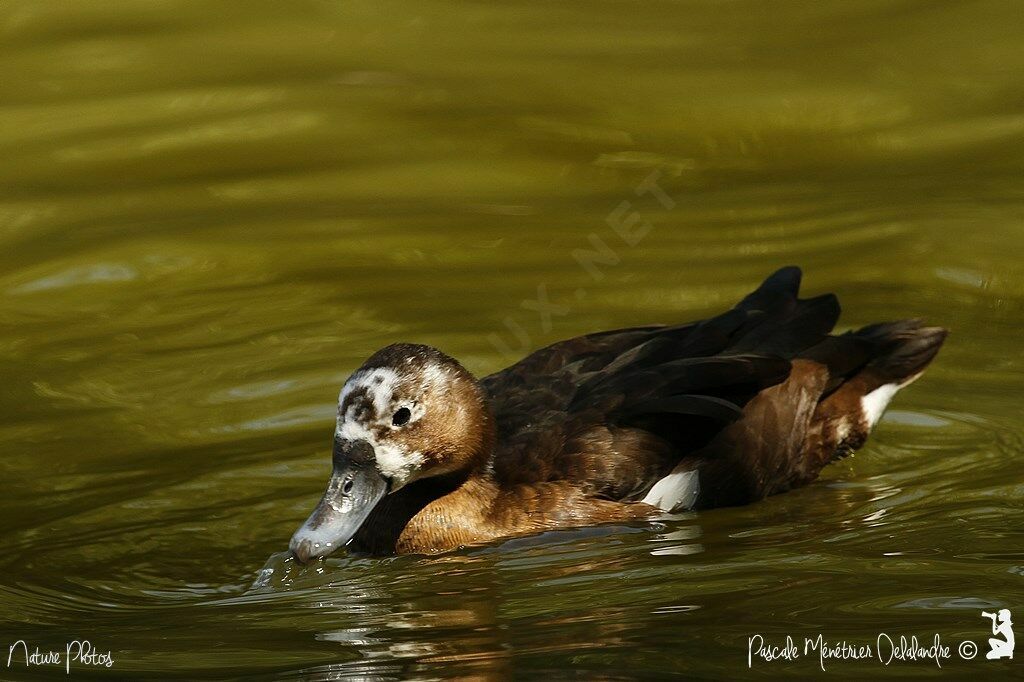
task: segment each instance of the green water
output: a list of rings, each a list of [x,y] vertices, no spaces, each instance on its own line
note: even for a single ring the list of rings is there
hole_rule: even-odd
[[[113,668],[72,667],[72,677],[442,678],[632,678],[681,673],[704,678],[819,674],[816,657],[747,666],[748,636],[875,643],[880,631],[954,645],[944,662],[834,661],[831,675],[1011,676],[1021,663],[985,661],[990,623],[979,612],[1009,607],[1024,624],[1024,425],[1019,414],[1024,378],[1024,34],[1019,5],[995,2],[511,2],[50,2],[6,0],[0,8],[0,650],[20,638],[46,652],[83,637],[114,658]],[[838,292],[844,305],[843,327],[915,315],[953,330],[933,369],[898,399],[866,448],[811,486],[749,507],[696,514],[656,525],[568,531],[435,557],[335,558],[303,572],[280,554],[326,484],[336,392],[348,373],[376,348],[398,340],[433,343],[484,375],[548,341],[604,328],[692,319],[725,309],[776,266],[802,264],[807,293]],[[62,667],[5,664],[0,677],[66,676]],[[955,647],[964,638],[978,642],[983,654],[965,663]],[[608,252],[588,271],[577,256],[597,244]],[[626,241],[610,226],[631,220]],[[659,191],[636,191],[647,178]]]

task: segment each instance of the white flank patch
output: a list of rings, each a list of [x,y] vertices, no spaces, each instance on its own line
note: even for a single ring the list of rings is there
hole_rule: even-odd
[[[656,483],[642,501],[667,512],[676,512],[691,509],[696,503],[700,488],[698,471],[692,470],[682,470],[676,469]]]
[[[861,407],[869,429],[873,427],[879,421],[887,406],[895,394],[901,387],[899,384],[894,383],[890,384],[886,384],[865,395],[861,399]]]

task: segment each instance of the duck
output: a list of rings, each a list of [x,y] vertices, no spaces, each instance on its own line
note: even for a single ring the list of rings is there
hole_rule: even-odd
[[[376,352],[349,377],[340,390],[332,453],[332,473],[320,502],[289,541],[290,554],[302,565],[343,548],[368,555],[431,554],[552,530],[611,523],[648,522],[670,514],[749,504],[812,482],[824,467],[862,447],[895,393],[917,379],[939,351],[948,331],[913,318],[876,324],[833,335],[841,311],[834,294],[799,299],[801,269],[791,266],[778,270],[730,310],[709,319],[685,324],[652,325],[597,332],[554,343],[479,381],[457,360],[431,346],[399,342]]]

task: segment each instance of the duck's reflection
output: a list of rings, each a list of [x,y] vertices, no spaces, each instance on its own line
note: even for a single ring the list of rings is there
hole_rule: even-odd
[[[493,557],[456,555],[431,558],[362,559],[345,557],[302,567],[284,555],[275,555],[262,570],[250,593],[288,593],[290,601],[302,595],[300,606],[316,611],[316,621],[325,625],[314,636],[318,641],[336,643],[358,656],[356,660],[302,669],[302,679],[391,679],[397,676],[416,679],[417,673],[442,666],[453,674],[487,679],[507,677],[508,650],[497,613],[500,602]],[[424,578],[433,573],[437,581]]]
[[[651,556],[682,555],[698,554],[704,551],[704,546],[698,542],[688,542],[699,538],[702,534],[700,527],[696,525],[688,526],[666,533],[658,535],[655,542],[666,543],[650,551]]]
[[[650,606],[621,601],[621,579],[634,573],[641,582],[651,581],[651,595],[660,581],[645,574],[650,556],[699,554],[703,549],[694,514],[643,527],[603,527],[554,532],[436,557],[408,556],[380,559],[347,556],[300,566],[284,554],[274,555],[260,573],[247,598],[279,600],[304,624],[317,623],[313,637],[326,645],[337,645],[339,661],[295,671],[304,679],[376,679],[434,677],[439,669],[452,676],[486,679],[510,677],[515,658],[539,662],[556,652],[577,652],[582,656],[599,655],[608,648],[628,646],[645,632],[647,619],[657,617],[664,602],[653,596]],[[535,599],[538,589],[551,596],[542,603]]]

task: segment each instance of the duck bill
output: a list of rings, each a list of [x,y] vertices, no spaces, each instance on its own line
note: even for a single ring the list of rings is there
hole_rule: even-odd
[[[388,482],[377,470],[370,446],[363,441],[335,441],[334,468],[326,490],[321,500],[305,522],[290,539],[289,547],[292,553],[300,563],[306,563],[313,559],[326,557],[350,541],[388,490]]]

